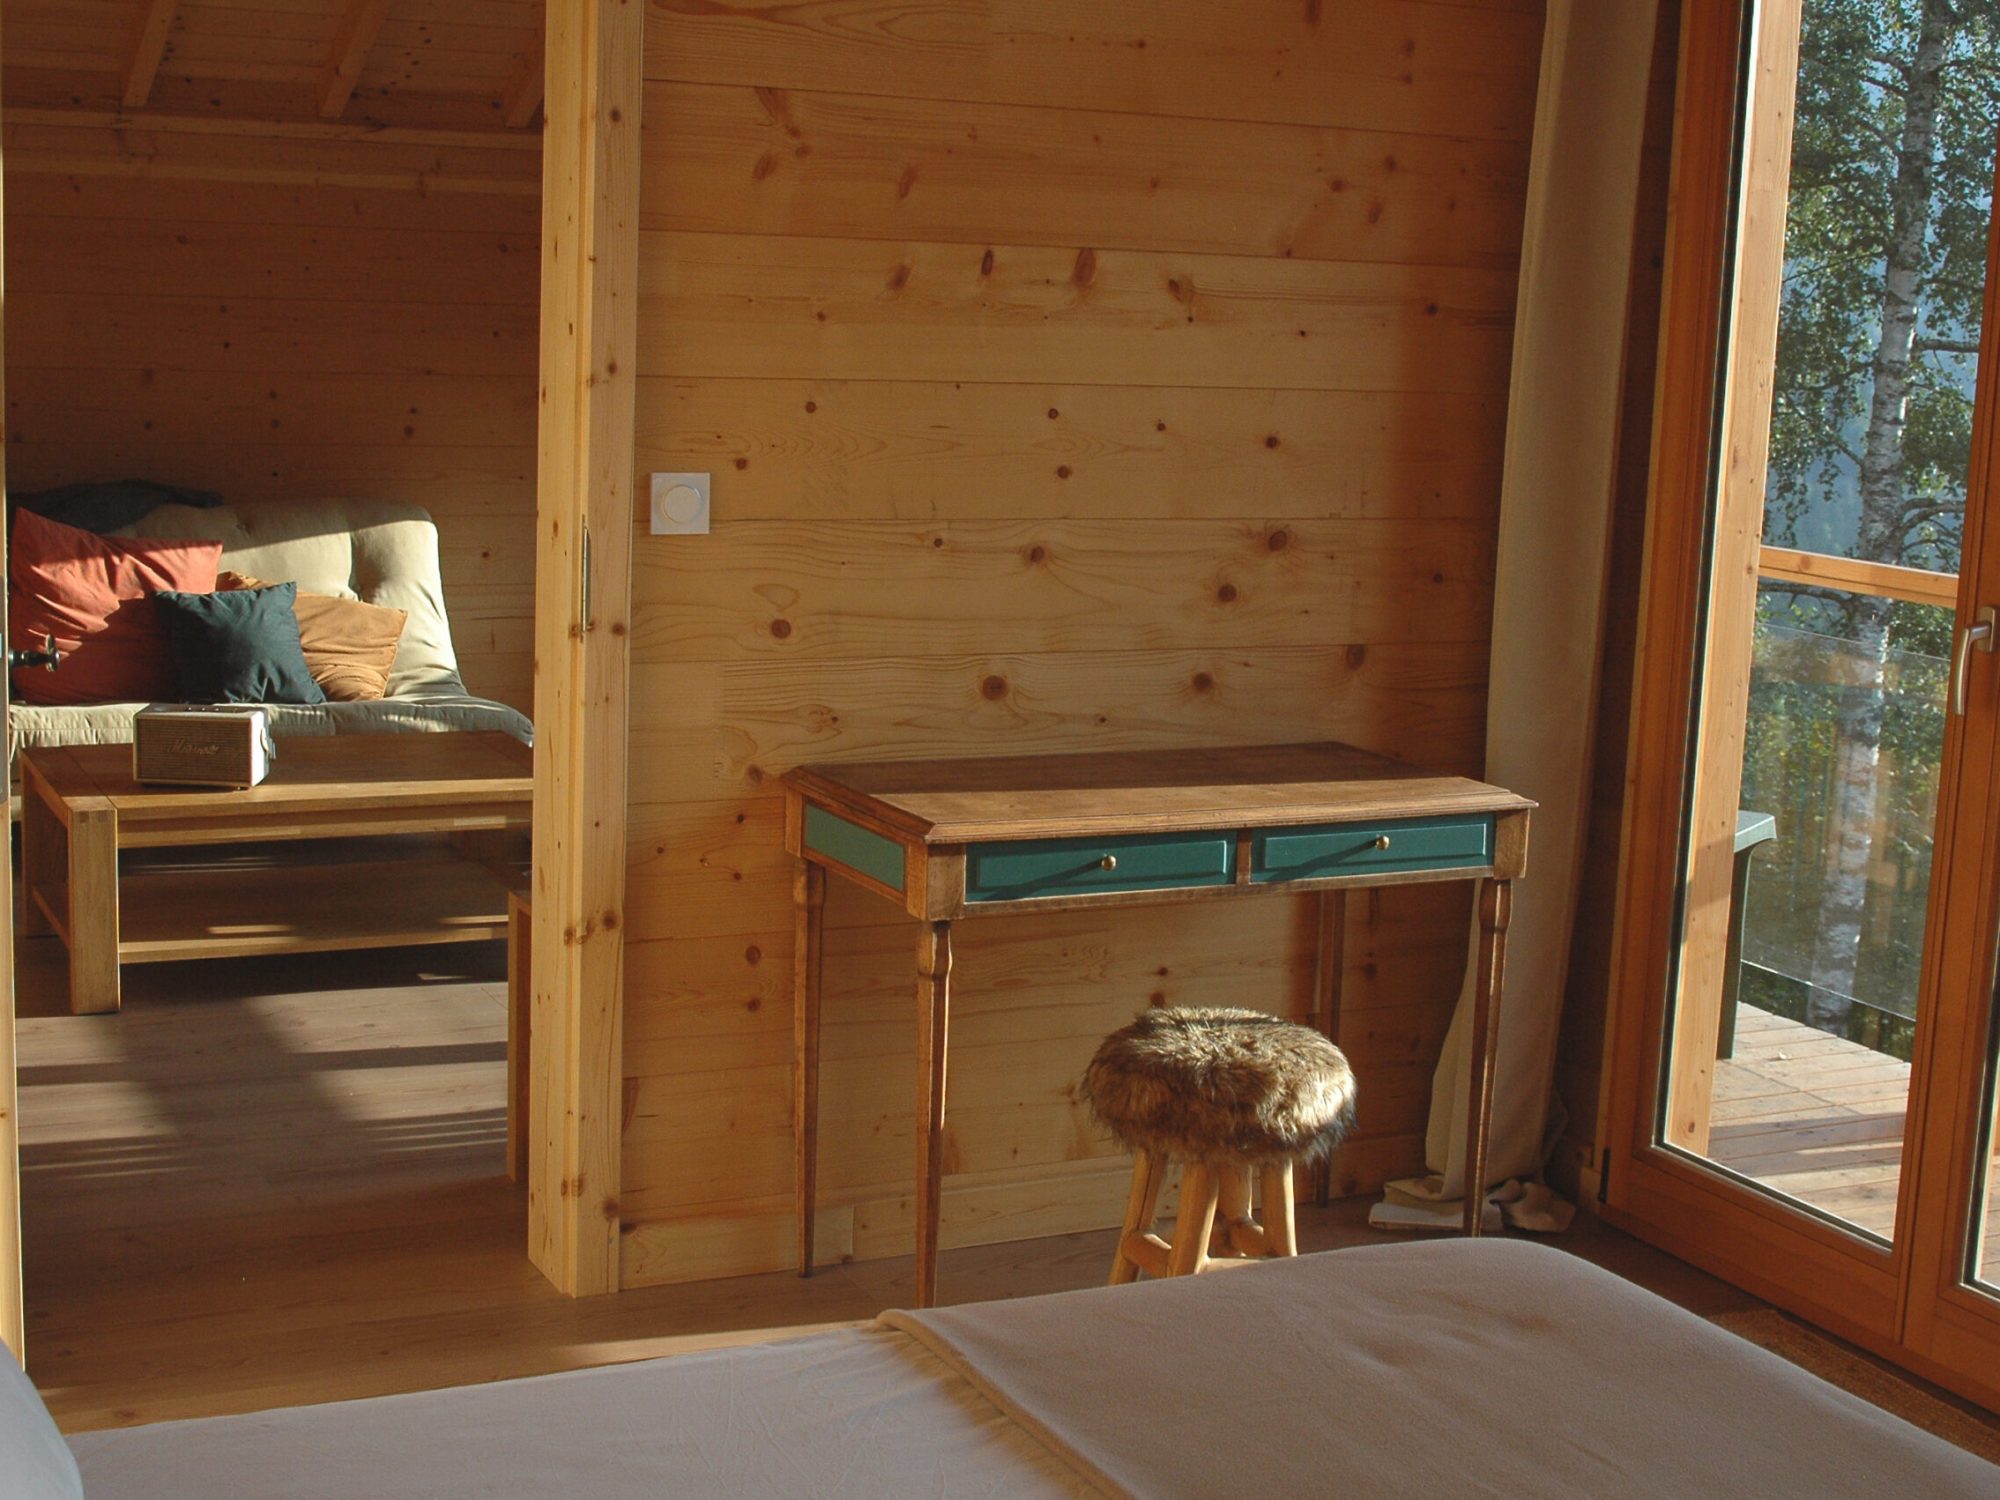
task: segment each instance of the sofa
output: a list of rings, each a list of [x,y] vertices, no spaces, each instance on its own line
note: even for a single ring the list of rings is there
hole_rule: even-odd
[[[272,705],[268,713],[276,737],[498,729],[531,743],[529,718],[507,704],[471,695],[459,675],[443,593],[436,525],[421,507],[390,502],[329,500],[308,502],[204,508],[167,504],[117,535],[222,542],[221,568],[272,582],[296,581],[300,591],[358,599],[408,613],[384,696],[380,700]],[[130,743],[138,702],[49,705],[13,704],[8,712],[9,764],[20,749],[72,744]]]

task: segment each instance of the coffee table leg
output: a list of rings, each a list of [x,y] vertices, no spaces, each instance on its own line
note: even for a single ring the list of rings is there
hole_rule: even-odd
[[[115,1012],[120,1008],[119,960],[119,914],[116,811],[110,808],[72,808],[69,821],[68,904],[71,1011],[76,1014]]]
[[[950,921],[924,923],[917,941],[918,1112],[917,1116],[916,1302],[919,1308],[935,1306],[939,1242],[950,971],[952,962]]]
[[[19,930],[23,936],[43,936],[56,931],[36,896],[52,903],[58,899],[63,885],[65,850],[62,822],[46,801],[27,757],[23,757],[23,803],[21,829],[21,863],[22,873]]]
[[[1511,920],[1512,882],[1502,878],[1483,881],[1479,895],[1481,936],[1475,987],[1465,1161],[1465,1188],[1462,1229],[1467,1237],[1477,1237],[1482,1232],[1485,1188],[1499,1014],[1502,1000],[1507,932]]]

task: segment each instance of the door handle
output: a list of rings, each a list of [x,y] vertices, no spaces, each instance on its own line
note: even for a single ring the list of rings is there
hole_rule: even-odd
[[[1953,666],[1951,699],[1953,712],[1962,719],[1966,711],[1966,683],[1970,653],[1975,647],[1983,653],[1992,653],[1995,648],[1996,608],[1990,605],[1978,607],[1975,623],[1962,628],[1959,633]]]
[[[44,634],[41,647],[37,649],[25,650],[9,648],[6,652],[7,668],[10,672],[14,670],[39,666],[51,672],[57,670],[63,658],[63,653],[57,650],[52,635]]]

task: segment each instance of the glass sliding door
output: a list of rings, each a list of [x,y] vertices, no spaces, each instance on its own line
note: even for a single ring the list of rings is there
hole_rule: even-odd
[[[1645,641],[1638,688],[1620,975],[1633,997],[1614,1030],[1607,1197],[1614,1218],[1844,1333],[1992,1401],[2000,1398],[2000,1221],[1995,1211],[1994,1001],[2000,913],[2000,480],[1992,303],[1996,142],[2000,142],[2000,0],[1693,0],[1686,6],[1673,237],[1665,296]]]
[[[1886,1241],[1894,1234],[1932,874],[1933,840],[1972,450],[2000,66],[2000,31],[1978,6],[1919,0],[1802,0],[1790,78],[1766,77],[1767,90],[1791,89],[1790,135],[1744,160],[1766,180],[1743,185],[1771,210],[1743,229],[1740,285],[1776,276],[1772,322],[1739,325],[1738,363],[1752,399],[1737,407],[1736,448],[1761,447],[1764,457],[1720,498],[1736,525],[1717,534],[1687,882],[1701,904],[1689,912],[1661,1139],[1850,1229]]]

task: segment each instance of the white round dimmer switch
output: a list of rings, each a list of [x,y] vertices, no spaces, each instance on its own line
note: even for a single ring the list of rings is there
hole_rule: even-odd
[[[662,502],[667,518],[676,525],[686,525],[698,520],[704,503],[699,491],[690,485],[678,484],[668,489],[662,497]]]

